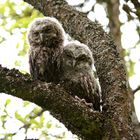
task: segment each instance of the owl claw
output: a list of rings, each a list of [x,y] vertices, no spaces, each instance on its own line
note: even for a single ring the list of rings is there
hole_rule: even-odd
[[[93,107],[93,104],[91,103],[87,103],[85,99],[82,99],[77,96],[75,96],[75,98],[78,102],[82,103],[91,108]]]

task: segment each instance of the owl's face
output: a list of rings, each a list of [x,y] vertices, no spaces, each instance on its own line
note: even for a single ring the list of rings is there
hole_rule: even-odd
[[[56,43],[57,44],[63,44],[64,38],[64,32],[62,27],[58,22],[56,19],[47,17],[47,18],[36,19],[30,26],[30,29],[28,33],[28,39],[31,46],[44,45],[42,46],[47,45],[47,47],[54,47]]]
[[[91,51],[89,49],[86,45],[78,43],[70,43],[64,47],[63,54],[62,53],[63,61],[62,68],[65,74],[66,72],[67,74],[68,75],[76,73],[75,74],[75,75],[81,73],[87,73],[92,72],[92,66],[94,62]]]

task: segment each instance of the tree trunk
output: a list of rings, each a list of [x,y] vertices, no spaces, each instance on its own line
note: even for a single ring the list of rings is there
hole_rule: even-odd
[[[83,14],[77,11],[70,6],[63,0],[37,0],[39,1],[31,0],[24,0],[33,5],[37,9],[41,11],[44,15],[49,16],[53,16],[60,20],[66,32],[70,34],[74,38],[89,46],[92,51],[95,61],[95,65],[97,72],[101,85],[103,101],[103,112],[95,112],[85,105],[81,103],[79,103],[67,93],[65,91],[60,85],[54,85],[30,80],[26,75],[22,75],[15,71],[10,71],[6,69],[1,68],[0,79],[0,92],[4,92],[33,102],[50,111],[55,117],[61,121],[73,132],[74,132],[84,139],[91,140],[132,140],[137,140],[139,139],[134,128],[133,118],[132,114],[135,114],[133,106],[133,100],[132,96],[129,91],[129,87],[125,68],[123,61],[118,52],[114,43],[108,34],[104,32],[100,25],[97,23],[92,22]]]

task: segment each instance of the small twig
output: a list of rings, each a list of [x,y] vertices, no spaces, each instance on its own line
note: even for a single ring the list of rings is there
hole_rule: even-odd
[[[140,90],[140,84],[134,91],[133,89],[133,94],[134,94],[138,91]]]

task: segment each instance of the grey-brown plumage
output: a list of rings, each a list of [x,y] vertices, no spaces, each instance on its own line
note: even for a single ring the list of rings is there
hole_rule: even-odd
[[[99,85],[95,76],[94,71],[94,62],[93,57],[91,52],[87,46],[78,42],[71,42],[65,46],[62,55],[62,72],[61,79],[63,82],[64,88],[69,91],[71,92],[71,94],[75,96],[75,95],[82,99],[85,99],[87,103],[92,103],[95,110],[100,110],[100,103],[101,97],[100,92]]]
[[[27,36],[30,47],[29,54],[29,60],[30,72],[31,76],[35,79],[38,79],[42,81],[51,82],[57,83],[59,81],[60,69],[60,56],[62,51],[64,40],[64,31],[60,23],[54,18],[48,17],[44,17],[46,18],[38,18],[33,21],[30,26],[29,29]]]

